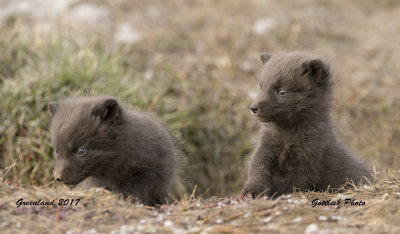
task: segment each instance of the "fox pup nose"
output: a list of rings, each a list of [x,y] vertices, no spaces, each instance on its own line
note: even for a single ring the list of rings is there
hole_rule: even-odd
[[[250,105],[251,112],[252,111],[255,115],[258,111],[260,109],[256,106],[252,104],[253,105]]]

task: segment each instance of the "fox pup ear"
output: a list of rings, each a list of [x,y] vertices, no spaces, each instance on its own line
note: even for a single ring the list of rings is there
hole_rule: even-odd
[[[122,110],[118,103],[115,99],[107,99],[99,104],[93,109],[92,113],[94,116],[98,116],[101,120],[102,122],[105,121],[113,121],[118,120],[121,114]]]
[[[271,55],[267,53],[263,52],[265,53],[261,53],[260,55],[260,59],[264,65],[269,59],[270,59]]]
[[[48,108],[52,118],[53,116],[54,118],[54,116],[59,109],[59,104],[55,102],[51,102],[48,104]]]
[[[318,85],[322,85],[326,83],[330,78],[330,69],[328,65],[324,63],[321,59],[312,59],[312,60],[305,62],[302,64],[303,70],[303,75],[307,75],[309,79],[314,80]]]

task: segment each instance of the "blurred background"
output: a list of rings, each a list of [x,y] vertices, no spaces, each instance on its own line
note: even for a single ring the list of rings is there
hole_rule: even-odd
[[[334,119],[338,128],[338,133],[349,148],[372,166],[399,169],[400,154],[400,2],[395,0],[337,0],[333,1],[301,0],[290,1],[266,0],[237,1],[199,0],[180,1],[176,0],[116,0],[112,1],[54,0],[0,0],[0,168],[4,169],[15,161],[18,165],[7,175],[6,182],[29,185],[44,185],[52,180],[54,158],[48,129],[50,120],[47,108],[48,102],[73,94],[111,94],[128,103],[158,114],[180,141],[182,155],[185,160],[182,170],[183,184],[189,192],[196,184],[200,193],[209,189],[208,195],[225,195],[239,192],[244,179],[242,173],[246,158],[250,155],[258,133],[259,124],[247,108],[258,92],[258,77],[261,67],[258,53],[285,50],[307,50],[321,54],[331,62],[336,78],[334,110]]]

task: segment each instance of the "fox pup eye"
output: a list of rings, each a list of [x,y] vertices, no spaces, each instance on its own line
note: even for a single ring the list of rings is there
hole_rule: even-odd
[[[86,152],[87,152],[85,148],[80,148],[76,151],[76,155],[80,157],[84,156],[85,154],[86,156]]]
[[[283,96],[286,95],[286,91],[283,89],[277,89],[276,92],[276,94]]]

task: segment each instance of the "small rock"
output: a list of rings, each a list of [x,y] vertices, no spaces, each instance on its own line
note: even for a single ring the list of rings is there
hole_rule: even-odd
[[[325,216],[319,216],[318,220],[321,221],[326,221],[329,219]]]
[[[251,215],[250,211],[249,213],[247,213],[242,217],[246,218],[249,218]]]
[[[305,234],[317,234],[319,230],[318,225],[313,223],[309,225],[308,226],[305,231]]]
[[[170,227],[174,226],[173,222],[169,220],[168,220],[164,222],[164,225],[168,227]]]
[[[264,223],[268,223],[272,221],[273,217],[271,216],[264,218],[263,221]]]
[[[293,222],[291,223],[300,223],[302,221],[302,217],[297,217],[291,221]]]

